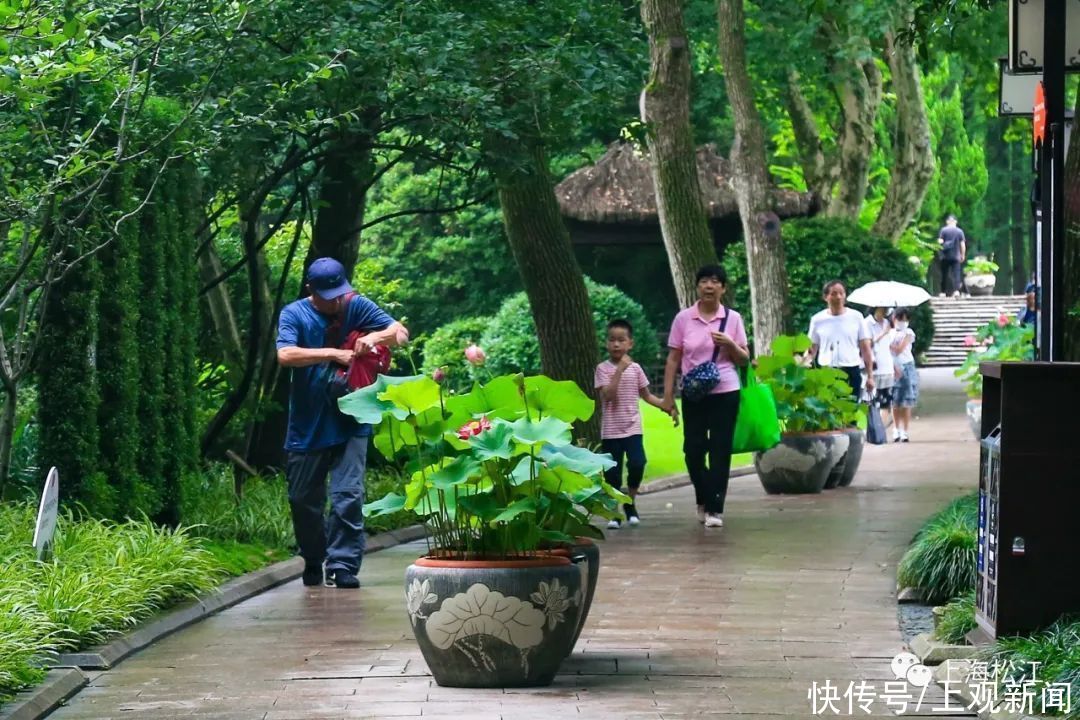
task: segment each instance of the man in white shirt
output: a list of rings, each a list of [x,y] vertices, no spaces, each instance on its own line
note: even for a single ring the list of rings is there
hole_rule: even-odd
[[[823,298],[829,306],[811,318],[808,334],[812,343],[810,355],[816,358],[819,366],[840,369],[846,374],[854,396],[858,399],[862,386],[862,367],[867,368],[866,389],[871,393],[874,389],[872,343],[870,332],[861,314],[857,311],[846,307],[846,288],[841,280],[830,280],[823,288]]]

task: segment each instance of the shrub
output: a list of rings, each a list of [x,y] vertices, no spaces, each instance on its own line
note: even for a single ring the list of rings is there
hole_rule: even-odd
[[[1048,684],[1067,683],[1070,687],[1069,695],[1073,699],[1071,712],[1066,715],[1071,720],[1080,719],[1080,705],[1075,700],[1080,692],[1080,621],[1075,618],[1062,618],[1045,630],[1027,637],[1009,637],[998,639],[991,654],[991,666],[1004,669],[998,677],[1000,692],[1010,687],[1020,687],[1027,681],[1034,681],[1033,690],[1036,698],[1042,697],[1042,691]],[[1040,709],[1036,699],[1036,711]]]
[[[230,468],[226,465],[217,465],[211,471],[187,477],[183,494],[182,517],[193,533],[212,540],[257,544],[271,548],[290,549],[295,543],[285,483],[280,476],[268,478],[258,477],[248,479],[243,485],[241,497],[237,500]]]
[[[944,608],[944,612],[935,631],[935,637],[943,642],[954,644],[964,644],[967,633],[976,628],[975,613],[975,592],[971,591],[949,602]]]
[[[483,334],[481,343],[487,354],[486,372],[495,375],[517,372],[540,373],[539,345],[529,303],[525,293],[517,293],[505,301]],[[659,361],[661,351],[655,328],[649,322],[641,305],[617,288],[599,284],[586,277],[585,281],[588,290],[596,333],[596,356],[599,363],[606,340],[607,323],[612,319],[624,318],[633,325],[635,346],[631,356],[645,367],[652,365]]]
[[[61,651],[81,649],[100,642],[180,600],[199,595],[215,587],[221,575],[219,566],[187,531],[161,528],[144,519],[117,524],[107,521],[78,519],[69,513],[60,517],[51,560],[37,562],[31,542],[36,503],[0,505],[0,698],[41,679],[43,663]]]
[[[933,604],[943,604],[971,590],[976,582],[978,502],[977,496],[968,495],[955,500],[943,510],[929,519],[917,535],[900,562],[898,569],[898,586],[917,588],[922,594],[924,601]]]
[[[805,331],[813,314],[824,308],[822,289],[824,283],[832,279],[841,279],[850,292],[869,281],[892,280],[925,287],[925,279],[919,265],[912,263],[908,256],[885,239],[871,235],[856,222],[848,219],[819,217],[789,221],[782,224],[788,276],[793,330]],[[730,279],[728,297],[735,308],[750,308],[750,298],[744,247],[741,242],[730,245],[724,258]],[[912,328],[916,333],[915,354],[923,353],[929,346],[934,332],[932,313],[928,303],[914,309]],[[749,332],[751,320],[749,312],[744,312]]]
[[[447,381],[450,388],[459,391],[467,389],[475,379],[473,367],[466,360],[462,351],[471,344],[480,343],[485,329],[493,322],[491,317],[473,317],[459,319],[444,325],[437,329],[426,341],[423,346],[423,372],[429,375],[437,368],[446,366],[447,372]]]
[[[982,326],[973,334],[965,338],[965,343],[970,349],[961,367],[954,371],[955,376],[963,380],[968,397],[981,398],[982,392],[982,376],[979,363],[991,361],[1007,362],[1020,361],[1029,361],[1034,359],[1034,347],[1032,341],[1034,334],[1034,326],[1021,326],[1015,317],[1003,313],[996,319],[988,322]]]

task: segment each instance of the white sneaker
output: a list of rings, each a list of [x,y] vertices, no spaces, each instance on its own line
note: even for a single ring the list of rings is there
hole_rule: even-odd
[[[633,515],[628,518],[629,525],[634,526],[638,525],[640,521],[639,517],[637,515]]]
[[[895,429],[893,431],[893,437],[892,435],[893,442],[899,442],[901,438],[901,433],[899,430]]]
[[[703,505],[697,505],[697,511],[698,521],[703,524],[706,520],[706,514]]]
[[[909,442],[909,437],[907,433],[905,432],[901,432],[900,435],[900,442],[906,443]]]
[[[607,526],[608,529],[619,529],[621,526],[620,520],[614,519],[610,520]]]
[[[722,515],[718,513],[707,513],[704,522],[705,527],[723,527],[724,524]]]

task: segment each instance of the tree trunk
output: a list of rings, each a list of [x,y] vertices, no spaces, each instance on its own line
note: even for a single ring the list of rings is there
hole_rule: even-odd
[[[691,74],[690,51],[682,14],[682,0],[643,0],[640,14],[648,32],[651,70],[645,93],[645,118],[650,125],[649,143],[650,159],[659,219],[672,277],[680,305],[685,308],[697,301],[695,274],[701,266],[717,263],[717,256],[703,203],[696,162],[696,153],[689,115]]]
[[[1073,142],[1069,146],[1064,174],[1064,261],[1063,276],[1056,289],[1061,292],[1064,305],[1063,350],[1061,360],[1080,362],[1080,146],[1076,139],[1080,137],[1080,116],[1074,116],[1072,131]],[[1076,109],[1080,111],[1080,94],[1077,94]],[[1049,312],[1050,308],[1042,307],[1042,312]]]
[[[919,211],[935,170],[935,162],[931,147],[931,135],[914,47],[909,43],[896,43],[894,32],[886,33],[886,54],[891,73],[892,88],[896,98],[896,123],[893,141],[893,161],[890,171],[890,180],[885,199],[873,228],[874,233],[896,242]]]
[[[574,255],[569,236],[562,220],[543,148],[539,142],[526,140],[514,147],[506,141],[499,140],[490,142],[491,155],[501,160],[494,170],[506,233],[529,300],[539,342],[541,363],[544,373],[554,379],[575,381],[588,395],[593,396],[593,376],[599,354],[589,299],[581,270]],[[580,428],[578,433],[591,441],[599,439],[599,415],[595,416]]]
[[[764,135],[746,63],[744,30],[745,24],[743,0],[717,0],[719,52],[723,66],[725,83],[735,123],[735,141],[731,151],[734,186],[744,233],[751,297],[755,347],[759,353],[768,352],[773,338],[785,333],[789,324],[788,281],[779,219],[772,210],[769,191],[770,186],[766,163]]]
[[[228,284],[223,282],[216,285],[206,293],[204,297],[215,332],[222,348],[222,356],[231,376],[238,376],[242,371],[244,352],[236,317],[228,291]],[[211,243],[197,259],[201,282],[205,285],[214,281],[225,271],[215,246]]]
[[[3,406],[0,412],[0,500],[6,500],[6,490],[10,485],[11,458],[17,405],[17,385],[13,382],[9,382],[5,379],[3,386]]]
[[[1012,293],[1021,293],[1028,283],[1030,275],[1030,259],[1025,240],[1029,235],[1032,221],[1026,194],[1015,190],[1009,194],[1009,218],[1008,229],[1012,245]],[[1018,167],[1028,168],[1029,164],[1023,154],[1019,143],[1005,142],[1009,182],[1016,178],[1028,178],[1028,174],[1018,172]]]
[[[311,241],[303,267],[304,271],[319,257],[333,257],[344,265],[347,273],[351,275],[357,260],[361,226],[364,218],[366,194],[374,174],[374,162],[371,144],[373,137],[372,133],[366,129],[353,131],[333,142],[327,149],[320,183],[316,216]],[[374,128],[379,118],[379,112],[369,110],[363,117],[364,128]],[[308,294],[301,288],[301,296]]]
[[[800,162],[807,188],[815,197],[821,210],[827,211],[832,199],[832,194],[836,181],[836,165],[828,162],[817,121],[811,108],[802,91],[799,73],[793,67],[788,74],[785,97],[789,116],[791,120]]]
[[[858,218],[866,194],[871,153],[875,143],[875,121],[882,95],[882,77],[874,61],[870,58],[856,63],[846,63],[835,66],[833,70],[845,78],[838,89],[841,107],[842,123],[839,141],[839,166],[838,189],[829,209],[830,216]]]

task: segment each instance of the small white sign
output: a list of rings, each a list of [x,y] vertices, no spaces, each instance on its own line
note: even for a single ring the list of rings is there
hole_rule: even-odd
[[[58,519],[58,473],[56,468],[52,467],[47,476],[43,491],[36,522],[33,542],[37,555],[38,560],[43,560],[49,547],[52,543]]]

